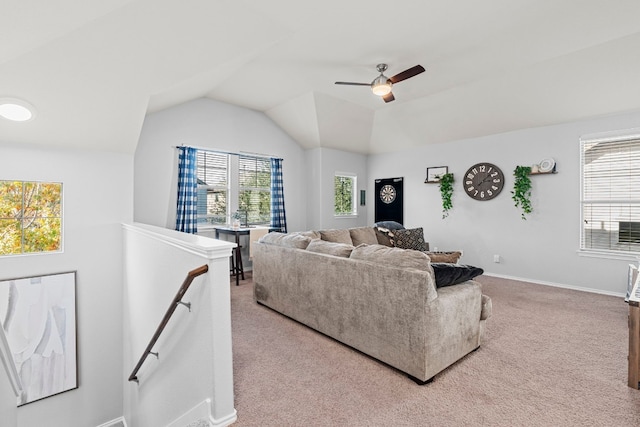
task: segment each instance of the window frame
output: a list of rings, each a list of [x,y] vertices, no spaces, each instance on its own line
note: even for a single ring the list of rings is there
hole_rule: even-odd
[[[227,180],[225,189],[226,193],[226,204],[225,223],[213,222],[207,220],[201,221],[202,216],[198,215],[198,229],[208,229],[223,226],[228,226],[232,224],[235,214],[240,213],[240,195],[243,190],[252,189],[257,189],[263,191],[268,191],[270,204],[269,205],[269,214],[265,221],[248,221],[248,226],[252,226],[263,225],[270,226],[272,208],[271,203],[271,185],[268,187],[248,187],[240,185],[241,165],[241,159],[256,159],[256,161],[266,161],[269,167],[269,175],[271,179],[271,171],[270,158],[268,157],[248,154],[234,153],[216,150],[196,149],[198,153],[210,153],[226,157],[226,174]],[[204,188],[211,189],[223,189],[223,186],[207,186],[198,184],[198,191]],[[239,219],[244,226],[244,216]],[[203,217],[207,219],[212,216],[206,215]]]
[[[350,172],[344,172],[336,171],[334,173],[333,186],[334,218],[353,218],[358,216],[358,207],[357,184],[357,174]],[[336,199],[338,195],[336,185],[336,178],[345,178],[352,179],[352,189],[351,212],[336,212]]]
[[[241,195],[243,191],[251,191],[264,192],[268,194],[269,204],[269,211],[262,220],[254,221],[247,220],[247,225],[269,225],[271,221],[271,213],[272,209],[271,202],[271,162],[269,158],[240,154],[238,157],[238,171],[237,175],[238,185],[237,198],[236,198],[238,207],[235,212],[240,212],[240,205]],[[256,169],[250,172],[255,172],[257,181],[259,172],[258,169],[258,162],[264,165],[268,168],[268,186],[250,186],[242,185],[241,179],[243,174],[244,169],[242,167],[243,160],[254,161]]]
[[[628,206],[630,211],[633,206],[640,206],[640,189],[634,199],[632,192],[627,193],[627,198],[617,198],[611,197],[600,198],[586,197],[586,167],[585,146],[589,144],[625,143],[623,142],[636,143],[640,152],[640,128],[620,131],[608,132],[596,134],[585,135],[579,138],[580,178],[580,197],[579,201],[580,211],[579,248],[577,252],[581,256],[606,258],[611,259],[636,260],[640,257],[640,247],[633,251],[630,244],[628,250],[598,247],[588,246],[586,242],[586,229],[585,225],[591,216],[586,215],[586,207],[597,205],[619,206],[623,209]],[[609,221],[613,221],[615,217],[609,214]],[[637,169],[631,166],[626,169],[630,171]],[[613,228],[608,231],[613,233]],[[618,221],[618,223],[627,221]]]
[[[63,182],[53,181],[20,180],[20,179],[11,180],[5,179],[0,179],[3,182],[9,182],[20,183],[22,188],[22,197],[23,201],[21,206],[20,227],[20,246],[21,252],[17,252],[4,254],[0,254],[0,258],[13,257],[19,256],[50,255],[64,253],[65,234],[64,213],[64,187]],[[28,184],[54,184],[59,185],[59,216],[40,217],[42,218],[53,219],[59,219],[60,228],[59,229],[59,241],[58,248],[54,250],[24,252],[25,246],[24,228],[22,223],[22,219],[24,216],[24,187]],[[14,218],[4,217],[2,219],[12,219],[18,221]]]

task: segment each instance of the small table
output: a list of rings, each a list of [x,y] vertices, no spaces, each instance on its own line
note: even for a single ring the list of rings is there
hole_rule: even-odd
[[[240,235],[250,235],[250,228],[217,227],[216,228],[216,239],[219,239],[220,234],[235,235],[235,240],[236,246],[234,249],[231,259],[232,266],[231,271],[236,280],[236,286],[239,286],[239,277],[242,276],[242,280],[245,280],[242,259],[240,241]]]

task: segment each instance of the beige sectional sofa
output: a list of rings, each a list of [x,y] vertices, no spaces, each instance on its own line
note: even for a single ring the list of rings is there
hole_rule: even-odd
[[[271,233],[263,237],[253,248],[254,300],[389,365],[407,374],[418,383],[428,382],[439,372],[479,347],[491,309],[490,299],[483,295],[480,284],[471,280],[455,285],[437,288],[433,270],[428,255],[422,252],[378,245],[373,228],[362,227],[357,229],[299,233],[284,234]]]

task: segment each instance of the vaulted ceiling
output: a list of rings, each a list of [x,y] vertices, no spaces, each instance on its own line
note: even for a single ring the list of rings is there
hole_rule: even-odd
[[[305,148],[327,147],[365,153],[376,153],[640,109],[640,2],[636,0],[487,0],[366,1],[362,0],[309,2],[290,0],[44,0],[24,2],[4,2],[0,15],[0,97],[17,97],[32,103],[38,111],[35,120],[17,124],[0,118],[0,141],[128,152],[134,152],[146,114],[196,98],[207,97],[264,112]],[[371,82],[377,75],[375,65],[388,63],[387,77],[420,63],[427,71],[394,86],[395,102],[385,103],[365,86],[337,86],[334,81]]]

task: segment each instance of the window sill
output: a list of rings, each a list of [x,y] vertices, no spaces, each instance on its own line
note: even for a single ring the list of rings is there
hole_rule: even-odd
[[[640,253],[630,252],[603,251],[591,250],[587,250],[581,249],[577,251],[578,255],[583,257],[600,258],[616,260],[624,260],[629,261],[640,262]]]
[[[334,218],[337,219],[349,219],[358,218],[358,214],[343,214],[341,215],[334,215]]]

